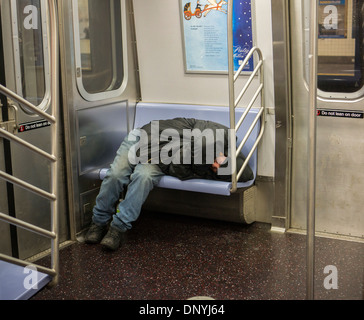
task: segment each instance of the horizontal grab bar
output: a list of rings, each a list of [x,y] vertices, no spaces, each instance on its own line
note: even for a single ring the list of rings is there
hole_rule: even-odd
[[[18,144],[23,146],[36,153],[40,155],[53,162],[57,161],[56,157],[40,149],[25,141],[6,131],[0,128],[0,138],[1,136],[3,137]]]
[[[264,108],[261,108],[258,114],[247,132],[243,140],[239,146],[236,152],[237,156],[240,153],[243,147],[247,141],[258,121],[262,115],[264,111]],[[262,129],[261,130],[262,132]]]
[[[237,175],[237,180],[239,180],[243,173],[249,161],[253,155],[257,148],[262,138],[265,131],[265,123],[263,120],[262,127],[260,133],[255,142],[255,143],[252,148],[244,163],[242,167]]]
[[[21,228],[38,234],[42,236],[44,236],[50,239],[54,239],[56,238],[56,234],[47,230],[44,229],[23,221],[4,214],[0,212],[0,220]]]
[[[244,95],[251,84],[256,75],[261,68],[263,64],[263,61],[259,61],[259,63],[258,64],[249,78],[243,89],[241,91],[238,97],[235,102],[235,107],[237,107],[237,106]]]
[[[235,131],[238,132],[238,131],[246,117],[249,112],[253,106],[259,95],[262,91],[264,86],[265,85],[261,84],[251,101],[247,108],[246,109],[244,113],[241,117],[236,126],[236,127]]]
[[[33,112],[47,120],[52,124],[56,124],[56,119],[52,116],[41,110],[25,99],[2,85],[0,85],[0,93],[1,93],[10,98],[14,100],[18,103],[32,110]]]
[[[236,73],[235,72],[234,78],[234,82],[236,82],[241,73],[248,62],[254,53],[255,52],[257,52],[259,57],[259,60],[262,61],[263,61],[263,56],[260,49],[257,47],[253,47],[248,54],[241,65]]]
[[[51,194],[24,181],[6,173],[2,171],[0,171],[0,178],[1,178],[20,187],[38,195],[51,201],[56,201],[56,196],[53,194]]]
[[[20,260],[6,255],[0,254],[0,260],[13,264],[26,268],[27,267],[34,266],[38,272],[40,272],[44,273],[53,277],[57,275],[57,274],[56,270],[50,269],[36,264],[30,263],[26,261]]]

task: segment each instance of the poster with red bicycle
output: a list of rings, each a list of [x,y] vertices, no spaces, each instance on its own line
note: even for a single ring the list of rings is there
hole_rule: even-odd
[[[228,0],[180,0],[181,16],[183,28],[183,35],[185,55],[185,68],[187,73],[226,73],[228,69],[227,27],[227,12]],[[243,0],[239,1],[235,1],[233,7],[233,17],[234,59],[235,69],[237,70],[253,46],[252,5],[250,0]],[[252,58],[244,70],[246,72],[250,72],[254,70],[254,62]]]

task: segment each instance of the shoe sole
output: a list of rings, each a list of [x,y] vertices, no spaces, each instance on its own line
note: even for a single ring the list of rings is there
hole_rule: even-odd
[[[120,245],[116,247],[113,247],[107,244],[100,242],[102,243],[100,243],[103,249],[107,251],[115,251],[119,249]]]

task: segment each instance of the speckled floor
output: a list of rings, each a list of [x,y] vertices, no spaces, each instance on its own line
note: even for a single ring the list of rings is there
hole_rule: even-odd
[[[36,300],[88,300],[92,299],[111,300],[182,300],[198,296],[205,296],[220,300],[300,300],[306,298],[306,243],[305,236],[296,234],[279,234],[270,232],[269,225],[257,223],[250,226],[244,226],[231,223],[179,216],[145,212],[127,236],[121,249],[114,253],[103,251],[99,245],[74,244],[61,250],[60,257],[60,283],[56,288],[44,289],[31,299]],[[344,299],[359,300],[364,299],[364,244],[324,238],[316,238],[316,266],[315,299]],[[324,274],[324,268],[328,265],[336,266],[338,271],[338,289],[327,290],[324,286],[324,281],[328,274]],[[38,263],[48,264],[48,257]]]

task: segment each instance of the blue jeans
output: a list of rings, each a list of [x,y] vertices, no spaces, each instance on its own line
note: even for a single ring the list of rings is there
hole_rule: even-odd
[[[132,229],[132,223],[136,221],[140,214],[142,206],[146,200],[151,190],[157,185],[164,174],[158,166],[153,164],[140,164],[134,165],[129,162],[128,157],[130,148],[140,140],[140,133],[139,129],[135,129],[125,138],[118,151],[115,159],[107,173],[102,185],[93,210],[93,221],[96,225],[103,226],[107,225],[112,218],[111,226],[112,226],[123,232]],[[127,187],[126,195],[119,205],[116,214],[115,211],[116,205],[120,198],[120,194],[123,192],[125,187]]]

